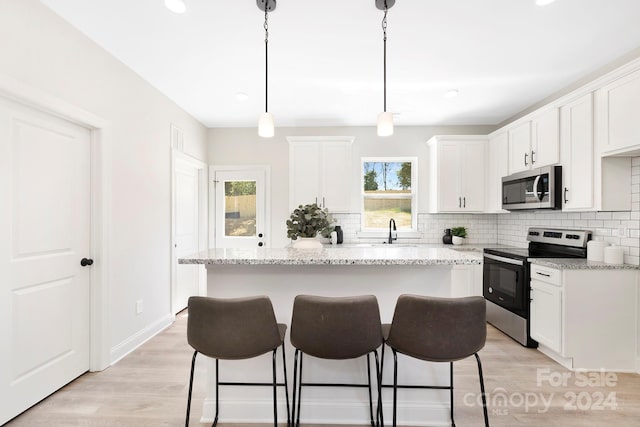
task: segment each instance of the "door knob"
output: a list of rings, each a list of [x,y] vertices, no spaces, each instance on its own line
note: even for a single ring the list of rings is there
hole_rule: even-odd
[[[92,259],[88,258],[83,258],[80,263],[82,267],[86,266],[90,266],[92,265],[94,261]]]

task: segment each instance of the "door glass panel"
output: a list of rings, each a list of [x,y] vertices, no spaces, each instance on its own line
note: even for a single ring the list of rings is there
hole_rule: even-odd
[[[225,224],[225,236],[242,237],[256,237],[256,181],[225,181],[225,200],[224,204]]]

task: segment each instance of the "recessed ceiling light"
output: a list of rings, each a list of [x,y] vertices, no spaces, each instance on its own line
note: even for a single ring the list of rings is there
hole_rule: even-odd
[[[175,13],[181,14],[185,12],[186,10],[186,5],[184,0],[165,0],[164,2],[166,7],[171,11]]]
[[[241,92],[239,92],[235,94],[236,99],[240,101],[245,101],[249,98],[248,94]]]
[[[444,94],[445,99],[446,98],[449,99],[455,98],[459,93],[459,91],[455,89],[453,89],[448,91]]]
[[[536,0],[536,4],[540,6],[544,6],[552,3],[556,0]]]

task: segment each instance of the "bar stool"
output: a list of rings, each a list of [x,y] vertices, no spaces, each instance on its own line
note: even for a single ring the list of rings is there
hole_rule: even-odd
[[[384,342],[391,348],[394,358],[393,389],[393,426],[396,426],[397,388],[450,389],[451,423],[455,427],[453,393],[453,362],[474,355],[477,362],[483,407],[485,426],[489,426],[481,362],[477,352],[484,347],[486,339],[486,304],[483,297],[478,296],[459,298],[441,298],[412,295],[401,295],[397,300],[392,323],[383,325]],[[397,352],[422,360],[434,362],[450,362],[450,386],[410,386],[397,384]],[[384,346],[382,352],[382,364],[384,364]]]
[[[382,333],[378,303],[376,297],[372,295],[347,297],[328,297],[304,295],[297,295],[294,301],[290,337],[292,345],[296,348],[294,358],[293,412],[292,419],[297,427],[300,422],[300,409],[302,385],[308,386],[353,387],[367,387],[369,392],[370,425],[375,426],[372,395],[370,354],[374,353],[375,357],[378,400],[380,396],[380,371],[377,348],[382,345]],[[367,364],[368,380],[367,384],[306,383],[302,381],[303,354],[323,359],[342,360],[367,356]],[[296,391],[297,393],[297,417],[296,414]],[[300,375],[298,382],[298,368]]]
[[[198,353],[215,359],[216,371],[216,414],[212,426],[216,426],[218,420],[219,400],[219,385],[228,386],[273,386],[274,427],[277,427],[277,400],[276,396],[277,386],[284,386],[287,409],[287,425],[290,425],[290,412],[284,346],[284,338],[287,326],[277,323],[270,299],[266,295],[246,298],[221,299],[206,297],[190,297],[188,301],[188,313],[187,334],[188,342],[195,350],[192,358],[185,426],[188,427],[191,401],[195,361]],[[271,383],[220,382],[218,375],[218,359],[229,360],[249,359],[272,351],[272,371],[273,379]],[[284,373],[284,383],[277,383],[276,374],[276,351],[281,345]]]

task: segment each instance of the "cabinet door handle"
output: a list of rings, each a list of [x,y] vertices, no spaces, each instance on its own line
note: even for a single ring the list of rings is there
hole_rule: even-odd
[[[466,208],[466,197],[463,197],[463,208]]]
[[[568,202],[567,195],[568,189],[566,186],[564,189],[564,202],[565,204]]]
[[[463,198],[459,197],[459,208],[463,207],[462,206],[462,200],[461,199]]]
[[[548,274],[539,272],[536,272],[536,274],[546,277],[550,277],[552,275]]]
[[[318,199],[316,196],[315,201],[316,206],[318,203]]]
[[[326,207],[325,201],[325,197],[323,195],[322,202],[322,206],[323,208]]]
[[[532,150],[531,153],[531,164],[533,165],[535,162],[535,157],[534,159],[535,151]]]
[[[527,166],[528,166],[527,157],[528,159],[528,153],[525,152],[524,155],[524,165]]]

